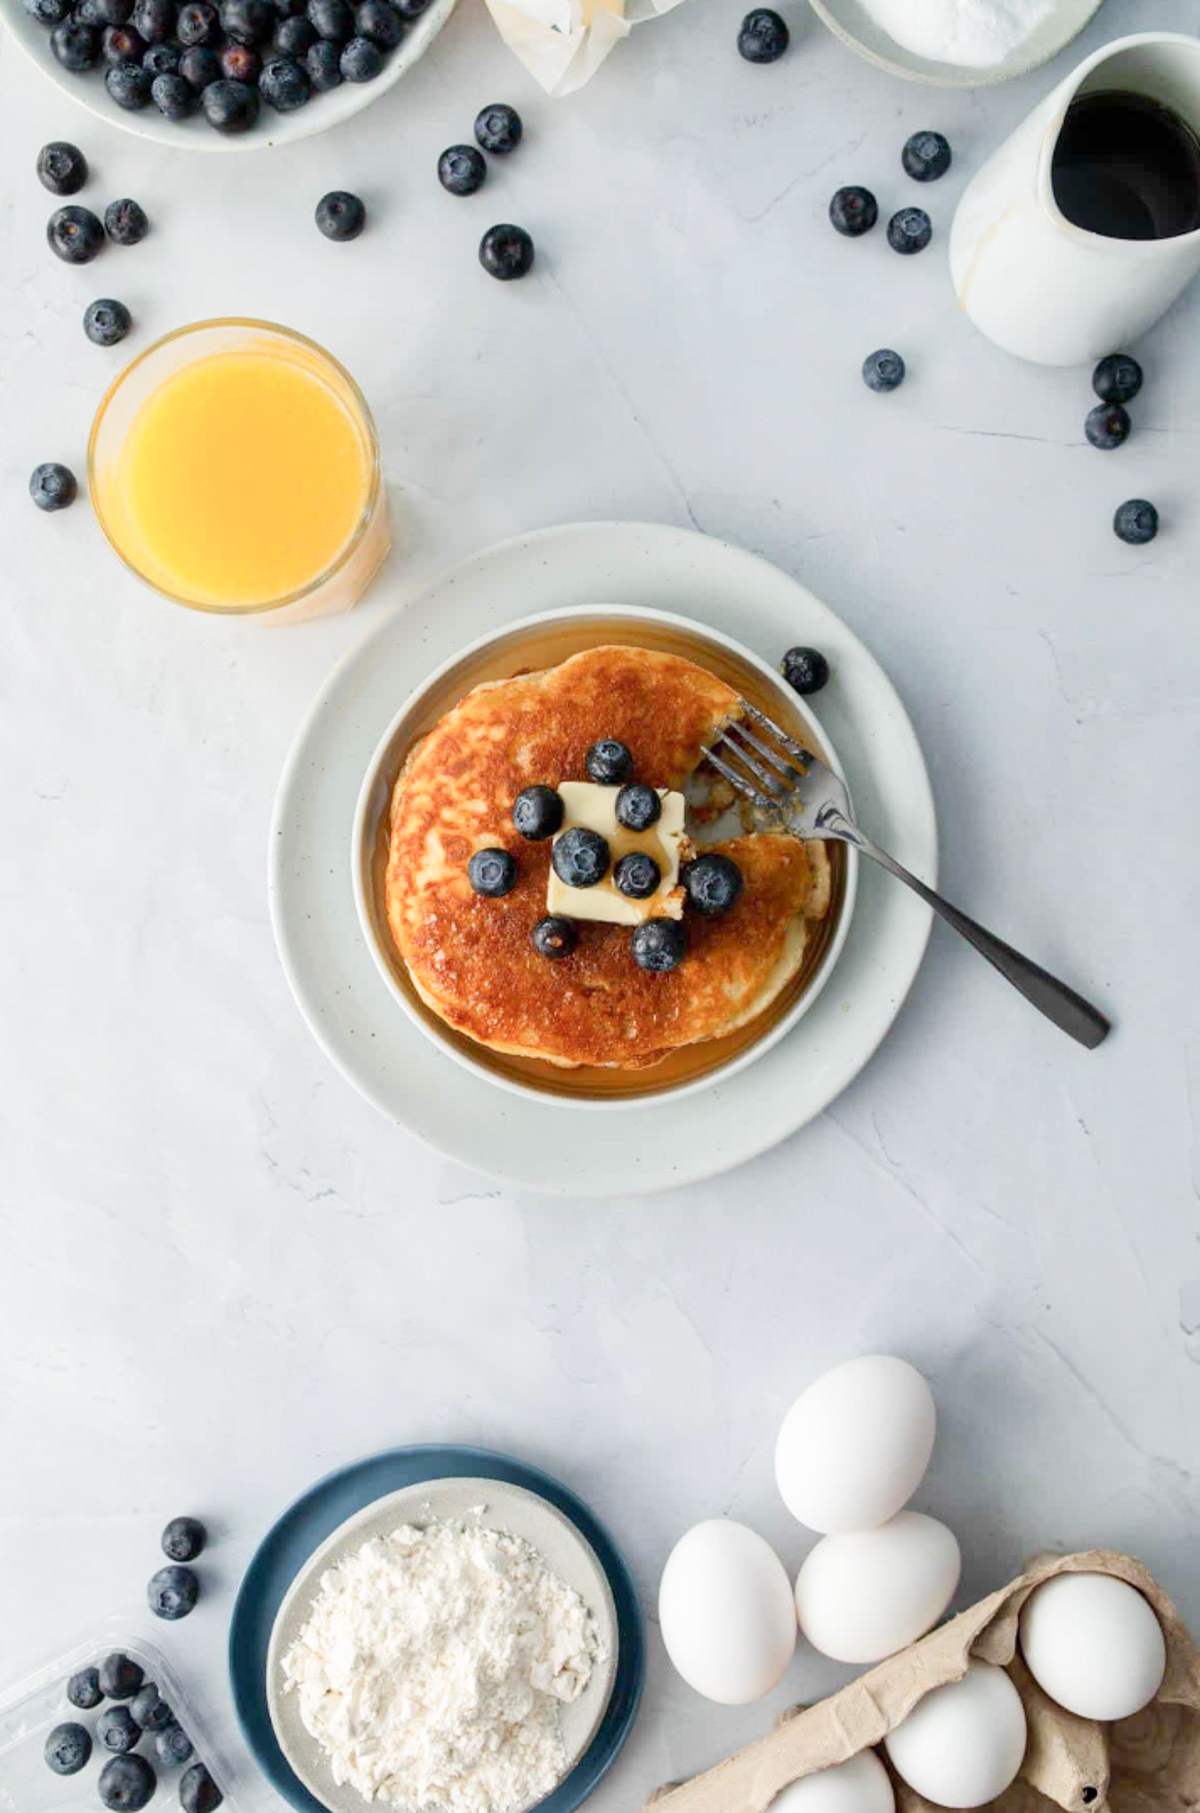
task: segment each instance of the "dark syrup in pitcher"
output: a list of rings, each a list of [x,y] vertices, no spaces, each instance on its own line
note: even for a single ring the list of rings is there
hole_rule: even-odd
[[[1200,141],[1187,122],[1168,106],[1148,96],[1126,91],[1099,91],[1078,96],[1069,107],[1054,150],[1051,173],[1054,198],[1062,214],[1075,225],[1094,234],[1128,240],[1150,240],[1179,236],[1200,228]]]

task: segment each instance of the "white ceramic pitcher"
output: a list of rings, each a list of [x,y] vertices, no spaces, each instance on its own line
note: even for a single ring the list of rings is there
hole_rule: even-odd
[[[1069,104],[1081,93],[1120,89],[1149,96],[1167,105],[1200,135],[1200,38],[1154,31],[1118,39],[1089,56],[1032,112],[975,176],[959,202],[950,236],[950,270],[959,301],[976,326],[1001,347],[1028,360],[1057,366],[1081,363],[1127,347],[1163,314],[1200,267],[1200,230],[1169,238],[1136,241],[1103,236],[1081,229],[1063,216],[1055,201],[1051,177],[1053,153]]]

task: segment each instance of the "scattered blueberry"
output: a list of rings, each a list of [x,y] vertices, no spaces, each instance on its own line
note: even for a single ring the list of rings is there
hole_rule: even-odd
[[[1122,503],[1116,510],[1113,520],[1114,531],[1118,538],[1129,545],[1142,545],[1153,540],[1158,533],[1159,515],[1155,506],[1147,500],[1134,498]]]
[[[144,1682],[144,1672],[140,1665],[127,1656],[124,1652],[113,1652],[104,1658],[98,1669],[99,1684],[104,1697],[116,1700],[130,1700]]]
[[[867,356],[863,363],[862,372],[863,379],[868,388],[875,392],[884,393],[897,389],[904,380],[906,369],[904,358],[892,349],[878,349]]]
[[[221,1805],[223,1797],[205,1766],[197,1762],[187,1769],[181,1778],[179,1788],[179,1800],[184,1813],[212,1813]]]
[[[326,39],[319,39],[305,55],[305,64],[313,89],[319,92],[326,92],[341,84],[340,53],[338,45]]]
[[[636,927],[631,936],[630,945],[633,958],[639,968],[654,973],[666,973],[676,969],[686,953],[686,934],[683,927],[678,921],[662,918],[652,918]]]
[[[135,1721],[142,1730],[148,1732],[159,1732],[174,1722],[170,1706],[161,1696],[155,1682],[145,1682],[130,1703],[130,1710]]]
[[[257,90],[248,83],[223,77],[205,87],[201,97],[202,109],[207,122],[217,130],[227,134],[241,133],[253,126],[258,117],[259,101]]]
[[[578,930],[574,920],[558,915],[549,915],[535,925],[531,934],[531,940],[538,953],[545,958],[556,960],[568,956],[576,949],[578,942]]]
[[[932,224],[928,215],[923,209],[908,207],[900,210],[890,218],[887,229],[887,240],[892,249],[902,254],[909,255],[919,252],[928,245],[932,236]]]
[[[518,877],[517,865],[511,854],[501,847],[488,847],[475,851],[467,865],[468,880],[475,892],[487,898],[499,898],[507,895],[515,887]]]
[[[64,197],[77,193],[86,183],[88,176],[88,164],[83,154],[76,146],[64,141],[53,141],[42,147],[37,160],[37,174],[44,187],[57,196]]]
[[[588,776],[593,782],[603,785],[619,785],[627,781],[633,769],[633,756],[627,746],[614,739],[603,739],[590,746],[585,757],[585,765]]]
[[[1142,369],[1137,361],[1127,354],[1106,355],[1097,365],[1093,374],[1092,383],[1095,393],[1106,403],[1126,404],[1136,396],[1142,387],[1143,379]]]
[[[156,1571],[147,1584],[147,1602],[151,1611],[160,1618],[170,1621],[176,1621],[185,1617],[193,1610],[199,1596],[200,1584],[196,1573],[188,1566],[172,1564]]]
[[[133,1715],[129,1704],[118,1703],[108,1707],[101,1713],[97,1722],[96,1730],[99,1741],[110,1752],[125,1754],[135,1749],[141,1738],[141,1727]]]
[[[271,46],[278,54],[302,60],[317,41],[315,29],[305,15],[299,14],[283,18],[276,27]]]
[[[125,63],[140,65],[148,47],[140,36],[130,25],[106,26],[102,41],[102,56],[105,63],[110,66]]]
[[[704,916],[713,917],[726,913],[735,905],[743,890],[743,877],[734,860],[720,854],[710,853],[697,858],[685,866],[682,877],[690,905]]]
[[[197,1558],[204,1549],[207,1539],[207,1530],[200,1520],[189,1516],[178,1516],[170,1520],[162,1532],[161,1545],[163,1553],[173,1562],[189,1562]]]
[[[475,138],[482,149],[495,155],[506,155],[514,151],[521,140],[523,132],[523,123],[515,109],[506,103],[486,105],[477,115],[474,125]]]
[[[178,122],[190,116],[198,105],[196,91],[181,73],[165,73],[155,76],[151,86],[152,100],[163,117],[173,122]]]
[[[193,1754],[193,1745],[185,1732],[178,1723],[172,1722],[156,1733],[154,1739],[154,1748],[160,1762],[164,1767],[177,1767],[187,1762]]]
[[[611,859],[609,845],[602,835],[586,827],[576,826],[565,831],[555,842],[551,854],[552,865],[560,880],[568,887],[587,888],[597,885],[608,872]]]
[[[173,75],[177,73],[181,54],[178,45],[166,43],[151,44],[145,52],[142,59],[142,68],[153,78],[160,75]]]
[[[38,507],[46,512],[55,512],[69,506],[77,496],[77,484],[73,473],[65,466],[55,461],[37,466],[31,476],[29,487],[31,498]]]
[[[90,1666],[79,1671],[70,1678],[67,1684],[66,1695],[69,1702],[76,1707],[85,1710],[93,1709],[100,1704],[103,1698],[99,1683],[99,1674],[97,1668]]]
[[[84,331],[89,340],[102,347],[111,347],[123,340],[131,326],[130,313],[124,304],[112,298],[103,298],[94,301],[88,305],[83,318]]]
[[[466,196],[474,193],[482,186],[487,174],[486,160],[475,146],[456,145],[448,148],[439,157],[437,171],[439,181],[448,192],[458,196]]]
[[[270,59],[264,66],[260,77],[259,86],[262,98],[278,112],[290,112],[306,104],[310,97],[311,87],[307,73],[300,63],[287,56],[278,56]]]
[[[781,663],[781,672],[789,685],[800,695],[808,695],[823,689],[830,676],[830,668],[827,660],[821,652],[813,648],[797,645],[786,652]]]
[[[928,182],[941,178],[949,168],[952,160],[951,146],[940,132],[923,129],[912,134],[902,147],[901,160],[906,174],[915,181]]]
[[[383,68],[383,54],[375,43],[366,37],[354,36],[343,47],[339,65],[344,80],[353,83],[364,83],[375,79]]]
[[[322,197],[315,210],[316,225],[326,238],[341,242],[356,239],[365,227],[366,211],[360,198],[351,192],[333,191]]]
[[[479,249],[479,261],[487,273],[502,281],[509,281],[523,277],[530,269],[534,261],[534,246],[530,235],[521,227],[510,224],[500,224],[490,228],[483,236]]]
[[[184,49],[196,46],[213,48],[220,42],[221,30],[217,8],[207,0],[187,0],[178,13],[176,25],[176,35],[179,45]]]
[[[561,827],[564,814],[563,800],[556,790],[543,784],[534,784],[522,790],[514,802],[512,810],[513,825],[525,839],[538,840],[553,836]]]
[[[357,34],[372,41],[382,50],[386,51],[394,48],[400,41],[404,31],[404,24],[388,0],[361,0],[355,11],[355,29]]]
[[[352,10],[345,0],[308,0],[307,16],[320,38],[325,39],[340,45],[349,40],[353,33],[354,21]]]
[[[47,225],[47,238],[51,247],[59,258],[71,264],[83,264],[91,261],[103,247],[104,233],[100,221],[92,211],[77,205],[69,205],[53,212]]]
[[[621,787],[615,803],[615,816],[621,825],[634,832],[645,832],[658,822],[662,809],[661,797],[656,789],[640,783],[630,783]]]
[[[790,36],[787,24],[777,11],[760,6],[745,15],[738,32],[737,47],[740,54],[747,61],[758,64],[772,63],[781,57],[788,48]]]
[[[875,225],[878,217],[878,206],[875,196],[867,189],[858,185],[850,185],[838,189],[831,199],[829,206],[829,217],[836,230],[845,237],[856,237],[863,235]]]
[[[86,1728],[79,1723],[67,1722],[54,1727],[45,1740],[44,1752],[45,1760],[50,1769],[58,1775],[67,1776],[79,1772],[89,1760],[92,1750],[92,1739]]]
[[[117,62],[109,65],[105,73],[105,86],[111,98],[124,109],[129,111],[140,110],[149,104],[151,97],[152,76],[138,64],[130,62]]]
[[[1091,445],[1102,450],[1112,450],[1122,445],[1128,437],[1132,425],[1128,412],[1120,403],[1100,403],[1090,410],[1085,420],[1085,435]]]
[[[100,57],[101,35],[97,27],[68,20],[53,29],[50,40],[53,53],[62,67],[72,73],[80,73],[93,67]]]
[[[269,42],[275,23],[273,11],[267,0],[221,0],[219,11],[220,24],[227,38],[246,45],[261,46]]]
[[[113,243],[125,247],[136,245],[144,238],[149,228],[149,222],[143,209],[134,199],[126,197],[112,201],[106,209],[104,219],[105,232]]]
[[[104,1766],[99,1777],[99,1795],[102,1805],[116,1813],[139,1813],[147,1804],[153,1795],[157,1784],[154,1770],[145,1758],[137,1754],[113,1756]]]
[[[227,40],[221,47],[218,56],[221,76],[232,82],[241,83],[256,89],[261,69],[262,60],[259,51],[254,47]]]
[[[642,851],[632,851],[620,858],[614,869],[614,885],[621,894],[632,899],[646,899],[655,893],[661,885],[662,873],[659,865],[649,853]]]
[[[206,46],[192,46],[183,51],[180,61],[180,74],[197,95],[222,76],[221,65],[216,51]]]

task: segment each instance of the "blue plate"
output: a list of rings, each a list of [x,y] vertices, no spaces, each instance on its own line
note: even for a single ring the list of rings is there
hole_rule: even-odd
[[[609,1581],[619,1626],[617,1671],[609,1704],[591,1745],[560,1786],[540,1804],[539,1813],[571,1813],[588,1797],[618,1755],[632,1728],[642,1691],[645,1663],[644,1634],[638,1601],[628,1569],[604,1527],[577,1496],[552,1477],[517,1460],[485,1450],[459,1446],[422,1445],[389,1450],[335,1471],[311,1487],[283,1513],[259,1546],[243,1578],[233,1609],[229,1643],[229,1668],[234,1703],[246,1743],[272,1786],[299,1813],[326,1813],[326,1809],[297,1778],[279,1747],[268,1712],[266,1680],[268,1646],[277,1612],[294,1578],[320,1544],[349,1517],[391,1492],[430,1480],[457,1477],[490,1478],[527,1489],[553,1505],[573,1523],[591,1546]]]

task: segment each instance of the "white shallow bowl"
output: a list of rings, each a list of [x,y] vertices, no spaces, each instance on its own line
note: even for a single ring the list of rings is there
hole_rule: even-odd
[[[731,637],[685,616],[627,605],[598,603],[524,617],[476,639],[434,670],[405,701],[382,734],[366,772],[356,808],[351,841],[352,884],[362,933],[390,996],[437,1047],[477,1077],[540,1104],[589,1111],[624,1111],[692,1096],[745,1069],[791,1031],[818,999],[844,947],[852,916],[858,875],[858,853],[845,850],[844,882],[834,931],[810,979],[789,1009],[777,1019],[768,1018],[762,1035],[729,1059],[686,1082],[656,1091],[653,1068],[645,1071],[646,1092],[592,1097],[557,1093],[508,1075],[472,1055],[469,1042],[456,1039],[399,984],[385,926],[379,926],[373,898],[372,869],[380,828],[388,809],[396,775],[426,713],[426,702],[459,667],[465,671],[461,697],[476,683],[467,676],[480,656],[512,647],[512,672],[522,671],[521,649],[528,638],[560,626],[616,625],[615,641],[624,623],[632,640],[638,626],[681,631],[717,652],[725,651],[754,671],[779,702],[779,718],[802,721],[805,732],[844,782],[846,777],[828,736],[810,708],[767,663]]]
[[[562,1708],[561,1723],[564,1751],[564,1778],[587,1750],[601,1724],[611,1696],[618,1662],[618,1625],[613,1596],[601,1564],[581,1532],[554,1506],[525,1488],[492,1479],[455,1477],[408,1486],[367,1506],[334,1531],[312,1555],[282,1601],[271,1633],[267,1663],[267,1698],[273,1729],[289,1765],[312,1794],[332,1813],[363,1813],[368,1804],[353,1786],[335,1784],[329,1762],[300,1719],[298,1694],[285,1691],[281,1661],[303,1628],[325,1572],[372,1538],[390,1533],[403,1524],[466,1519],[526,1539],[559,1578],[577,1591],[594,1616],[604,1653],[579,1699]]]
[[[980,68],[920,58],[899,44],[876,22],[861,0],[810,0],[814,10],[830,30],[850,48],[877,67],[902,78],[945,88],[969,88],[995,85],[1026,74],[1047,63],[1083,30],[1101,6],[1103,0],[1060,0],[1046,22],[1001,63]]]
[[[0,0],[0,14],[13,40],[60,91],[105,123],[173,149],[226,152],[273,148],[316,135],[362,111],[392,87],[420,59],[453,11],[457,0],[431,0],[428,8],[411,26],[379,76],[371,83],[344,83],[327,94],[314,95],[306,105],[291,113],[276,113],[263,103],[256,126],[246,133],[226,136],[211,128],[199,113],[180,123],[168,122],[152,104],[137,112],[128,112],[112,102],[105,89],[101,67],[77,76],[61,69],[50,48],[50,33],[27,13],[22,0]]]

